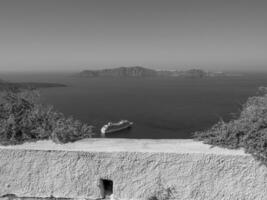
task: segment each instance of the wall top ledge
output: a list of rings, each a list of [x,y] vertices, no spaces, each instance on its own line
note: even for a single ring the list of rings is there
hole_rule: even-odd
[[[0,149],[34,150],[51,151],[70,151],[93,152],[125,152],[158,153],[176,153],[180,154],[191,153],[207,154],[230,155],[237,155],[248,156],[248,154],[245,154],[243,150],[231,150],[223,148],[215,147],[190,139],[162,139],[158,140],[148,139],[120,139],[92,138],[90,139],[84,139],[73,143],[61,144],[56,144],[49,140],[25,143],[21,145],[7,146],[0,146]]]

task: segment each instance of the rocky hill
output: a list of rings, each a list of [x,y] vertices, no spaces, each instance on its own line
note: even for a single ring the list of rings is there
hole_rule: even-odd
[[[110,69],[96,70],[85,70],[79,73],[78,76],[83,77],[147,77],[156,76],[158,75],[156,70],[154,70],[138,66],[133,66],[135,67],[122,67]]]

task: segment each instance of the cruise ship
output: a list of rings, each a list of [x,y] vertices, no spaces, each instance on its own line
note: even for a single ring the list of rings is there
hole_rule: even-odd
[[[133,124],[133,122],[129,122],[128,120],[122,120],[116,123],[109,122],[108,124],[104,125],[101,129],[101,133],[103,134],[116,132],[124,130],[131,127]]]

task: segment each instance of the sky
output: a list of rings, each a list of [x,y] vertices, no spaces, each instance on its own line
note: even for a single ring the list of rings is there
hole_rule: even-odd
[[[267,70],[267,0],[258,0],[0,0],[0,71],[76,71],[84,69],[92,69],[140,65],[157,69],[174,69],[197,68],[212,70]]]

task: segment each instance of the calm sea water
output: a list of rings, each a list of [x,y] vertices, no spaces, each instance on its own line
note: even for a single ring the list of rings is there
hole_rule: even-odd
[[[120,132],[107,135],[106,137],[123,138],[190,138],[192,133],[196,131],[208,129],[221,118],[227,121],[234,117],[234,113],[238,113],[242,104],[246,101],[249,96],[255,95],[259,86],[267,86],[267,75],[248,75],[240,77],[209,78],[203,79],[160,78],[98,78],[77,78],[60,75],[27,75],[6,75],[4,78],[15,81],[40,81],[64,83],[69,86],[65,88],[57,88],[43,89],[41,92],[43,102],[51,104],[58,110],[62,112],[66,115],[71,115],[78,119],[95,126],[99,130],[101,126],[110,121],[117,121],[123,119],[127,119],[134,122],[133,128],[127,131]]]

